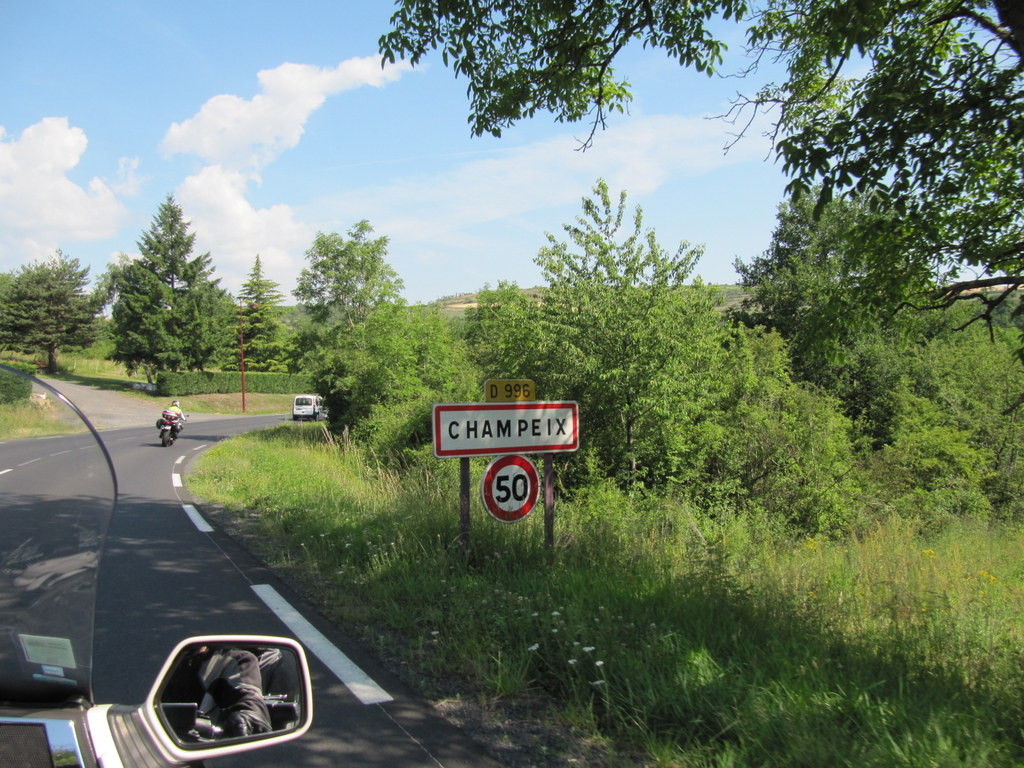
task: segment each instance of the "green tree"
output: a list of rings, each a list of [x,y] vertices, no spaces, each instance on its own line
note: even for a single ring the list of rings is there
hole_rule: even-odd
[[[876,449],[892,440],[900,412],[899,390],[915,364],[912,347],[925,340],[950,333],[952,325],[940,315],[932,317],[909,311],[875,313],[856,323],[843,322],[843,318],[858,312],[858,289],[865,277],[860,269],[860,250],[853,235],[881,217],[862,201],[835,199],[815,215],[815,200],[805,197],[782,204],[771,244],[764,254],[748,263],[738,261],[735,265],[744,287],[751,292],[733,317],[749,326],[761,326],[779,332],[788,342],[794,378],[822,388],[842,402],[844,412]]]
[[[736,102],[734,118],[745,119],[755,110],[773,109],[777,153],[792,180],[789,191],[800,196],[820,183],[819,204],[845,193],[863,196],[891,215],[858,232],[863,273],[856,308],[864,312],[910,300],[938,306],[973,296],[990,303],[1006,295],[989,296],[973,289],[1024,283],[1024,13],[1016,0],[924,0],[920,2],[840,0],[766,0],[757,6],[740,0],[699,0],[687,3],[641,0],[448,1],[401,0],[379,45],[385,61],[406,57],[415,64],[438,48],[443,62],[468,81],[473,132],[500,134],[502,128],[544,109],[563,121],[591,120],[594,129],[604,124],[608,111],[625,107],[630,87],[611,70],[617,56],[629,43],[661,48],[682,65],[712,74],[722,65],[724,19],[746,23],[752,73],[766,60],[782,65],[786,75]]]
[[[700,409],[694,409],[673,436],[675,443],[669,453],[675,460],[671,477],[683,496],[710,513],[736,510],[765,513],[771,521],[811,534],[844,530],[858,521],[857,486],[852,474],[855,458],[850,424],[834,397],[792,379],[787,346],[778,334],[739,327],[732,329],[722,354],[702,373],[709,390]]]
[[[14,277],[13,273],[0,273],[0,312],[2,312],[4,307],[8,304],[7,294]],[[13,348],[16,338],[7,327],[5,323],[0,322],[0,351],[5,351]]]
[[[318,233],[311,248],[307,252],[308,266],[301,271],[294,293],[307,317],[294,340],[301,350],[299,361],[300,367],[311,374],[328,405],[332,424],[350,426],[367,416],[377,399],[358,384],[368,375],[362,351],[370,341],[366,336],[366,325],[377,312],[405,305],[399,294],[402,283],[386,260],[388,241],[386,237],[372,238],[373,228],[364,219],[350,229],[347,238],[337,234]]]
[[[213,270],[209,253],[192,256],[195,237],[173,197],[168,195],[151,224],[138,242],[140,257],[133,261],[122,255],[121,261],[110,268],[108,282],[114,298],[111,313],[114,349],[109,359],[123,363],[130,373],[142,368],[151,382],[157,370],[201,370],[222,353],[225,345],[225,328],[230,326],[234,315],[228,295],[212,277]]]
[[[725,45],[706,29],[711,16],[738,17],[749,9],[745,0],[702,0],[685,4],[644,0],[600,0],[593,2],[554,0],[498,0],[484,4],[471,0],[439,1],[401,0],[391,20],[392,29],[380,38],[379,46],[385,62],[405,58],[417,65],[430,50],[440,49],[443,62],[467,79],[471,108],[470,121],[474,135],[501,135],[502,129],[544,110],[561,121],[574,122],[590,117],[594,126],[603,125],[608,111],[622,110],[630,99],[629,82],[617,79],[611,67],[615,56],[634,39],[665,48],[680,64],[711,73],[721,61]]]
[[[301,271],[294,293],[316,323],[352,328],[366,319],[373,308],[383,303],[397,300],[403,284],[386,260],[388,241],[386,237],[371,239],[373,229],[367,221],[362,220],[349,230],[347,239],[336,233],[318,233],[312,247],[305,253],[309,265]]]
[[[479,392],[476,370],[469,361],[464,342],[455,335],[450,324],[436,306],[408,306],[401,302],[388,302],[376,306],[365,320],[344,337],[344,343],[324,352],[330,359],[322,370],[330,376],[324,383],[334,395],[333,402],[341,402],[343,410],[331,414],[332,422],[351,426],[353,434],[364,438],[373,449],[391,456],[404,455],[407,450],[431,443],[430,419],[432,405],[437,402],[463,402]]]
[[[814,200],[804,198],[797,201],[788,201],[779,207],[776,226],[769,247],[762,255],[747,262],[738,259],[734,265],[742,286],[750,292],[734,316],[749,326],[761,326],[778,332],[789,342],[797,375],[814,382],[831,359],[841,354],[851,341],[852,330],[833,322],[832,314],[841,301],[851,302],[851,287],[860,277],[851,265],[857,262],[849,233],[861,219],[869,216],[865,205],[847,201],[834,201],[816,217]]]
[[[789,190],[801,195],[820,182],[819,207],[843,192],[865,197],[877,210],[888,213],[855,231],[866,277],[857,296],[870,309],[906,301],[942,307],[973,295],[985,303],[997,299],[976,289],[1024,284],[1024,89],[1024,15],[1018,2],[979,0],[904,3],[888,0],[866,7],[855,3],[820,0],[775,0],[752,28],[749,36],[759,51],[775,51],[790,73],[785,83],[763,89],[753,101],[759,105],[782,103],[778,155],[793,178]],[[865,68],[865,75],[843,78],[844,74]]]
[[[714,289],[699,283],[684,285],[702,251],[682,243],[673,255],[660,246],[653,229],[644,229],[641,209],[635,208],[631,230],[622,231],[627,213],[625,191],[614,205],[605,182],[597,182],[592,197],[583,199],[583,215],[564,227],[570,241],[562,243],[549,233],[549,245],[540,251],[536,260],[548,282],[538,316],[538,388],[551,396],[577,400],[586,416],[585,442],[607,472],[631,485],[663,481],[666,463],[665,448],[674,429],[701,398],[702,370],[721,347],[722,333],[714,305]]]
[[[102,299],[87,291],[89,268],[81,266],[79,260],[65,256],[59,249],[52,258],[23,267],[0,289],[0,336],[6,345],[26,354],[42,353],[46,359],[46,371],[52,375],[58,372],[58,354],[61,350],[80,349],[89,346],[97,339],[99,332],[97,316],[102,307]]]
[[[523,291],[514,283],[503,281],[494,289],[486,287],[477,294],[476,305],[466,310],[465,334],[473,357],[486,378],[520,378],[533,379],[538,373],[540,364],[537,355],[539,332],[540,302]]]
[[[240,334],[244,350],[246,369],[254,371],[281,372],[287,370],[285,363],[285,328],[280,319],[283,294],[279,289],[279,284],[263,276],[261,257],[257,255],[247,280],[243,285],[238,297],[241,329]],[[240,363],[241,347],[235,365]]]
[[[887,493],[892,494],[904,483],[927,497],[919,508],[954,514],[984,513],[989,507],[999,517],[1020,520],[1024,506],[1021,502],[1024,479],[1020,458],[1024,453],[1024,416],[1020,394],[1024,389],[1024,373],[1015,358],[1016,331],[998,328],[989,331],[977,325],[960,330],[969,312],[961,306],[937,315],[934,328],[907,349],[901,387],[894,392],[899,406],[891,444],[879,458]]]

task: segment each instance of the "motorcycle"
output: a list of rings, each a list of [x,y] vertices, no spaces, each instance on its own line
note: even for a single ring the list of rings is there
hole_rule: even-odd
[[[167,658],[141,705],[104,704],[93,701],[94,614],[98,576],[107,530],[117,503],[117,477],[103,440],[80,410],[49,384],[0,363],[0,394],[32,402],[33,419],[61,433],[46,440],[0,434],[0,643],[0,765],[73,765],[83,768],[159,768],[202,765],[203,761],[286,742],[307,733],[312,721],[312,688],[308,663],[302,646],[292,638],[248,635],[206,635],[182,639]]]
[[[165,409],[155,424],[160,431],[160,442],[163,447],[167,447],[173,444],[181,432],[188,417],[184,414],[179,414]]]

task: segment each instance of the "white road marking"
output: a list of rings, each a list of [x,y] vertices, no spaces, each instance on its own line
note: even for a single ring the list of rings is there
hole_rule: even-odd
[[[271,585],[252,585],[252,589],[260,598],[289,628],[311,653],[317,656],[350,690],[363,704],[376,704],[392,701],[393,697],[386,692],[347,657],[283,598]]]
[[[172,473],[172,484],[174,488],[182,488],[183,485],[180,473]]]
[[[8,468],[9,469],[0,470],[0,475],[5,474],[12,471],[12,469]]]
[[[214,530],[212,526],[204,519],[196,507],[190,504],[183,504],[183,509],[198,530],[202,532],[208,533]]]

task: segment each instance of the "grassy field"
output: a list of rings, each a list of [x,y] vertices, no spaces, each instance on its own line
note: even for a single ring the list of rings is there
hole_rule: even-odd
[[[431,460],[400,475],[374,467],[354,447],[327,442],[318,426],[289,426],[220,443],[200,458],[186,479],[191,492],[235,511],[238,524],[259,535],[271,563],[302,581],[325,612],[375,645],[383,656],[400,659],[408,677],[437,699],[473,691],[478,700],[554,700],[560,723],[602,749],[604,765],[636,765],[638,752],[649,765],[694,767],[951,766],[1018,766],[1024,763],[1024,670],[1024,571],[1022,531],[966,525],[923,534],[912,521],[889,521],[853,540],[788,539],[763,520],[700,518],[678,504],[659,499],[631,500],[609,487],[558,507],[556,547],[544,548],[541,512],[514,526],[494,522],[474,503],[470,553],[458,546],[458,461]],[[561,764],[549,754],[536,764]],[[483,462],[473,467],[477,483]]]

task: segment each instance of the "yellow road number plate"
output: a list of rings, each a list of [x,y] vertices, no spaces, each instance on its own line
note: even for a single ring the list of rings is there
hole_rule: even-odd
[[[536,387],[534,381],[525,379],[493,379],[485,381],[485,402],[494,402],[536,401]]]

